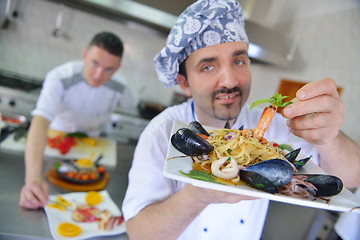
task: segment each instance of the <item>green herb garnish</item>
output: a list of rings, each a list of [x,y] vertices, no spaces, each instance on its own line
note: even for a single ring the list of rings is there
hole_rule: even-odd
[[[279,147],[278,148],[282,150],[286,150],[290,152],[294,150],[293,147],[289,146],[291,145],[285,144],[281,144],[277,146]]]
[[[215,176],[210,173],[203,171],[196,170],[192,170],[188,173],[186,173],[181,170],[179,170],[180,173],[188,177],[199,180],[210,182],[222,184],[216,181],[215,180]]]
[[[282,101],[287,98],[289,97],[280,95],[282,94],[276,93],[270,98],[266,99],[260,99],[252,103],[251,107],[250,105],[250,109],[251,109],[258,105],[265,103],[269,103],[277,107],[285,107],[292,103],[291,101],[285,102]]]

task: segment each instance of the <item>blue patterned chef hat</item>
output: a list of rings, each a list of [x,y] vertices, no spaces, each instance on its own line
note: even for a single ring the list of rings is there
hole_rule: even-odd
[[[155,56],[154,61],[155,68],[160,81],[164,83],[165,87],[169,87],[177,84],[176,79],[179,69],[179,65],[193,52],[201,48],[221,43],[240,41],[249,42],[244,27],[244,18],[241,6],[236,0],[199,0],[190,6],[181,13],[169,34],[166,42],[166,46]]]

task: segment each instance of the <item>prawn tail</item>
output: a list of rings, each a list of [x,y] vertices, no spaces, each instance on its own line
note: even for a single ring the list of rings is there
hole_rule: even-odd
[[[272,104],[271,104],[264,109],[256,127],[254,133],[254,137],[260,141],[263,137],[271,122],[274,116],[277,111],[277,107]]]

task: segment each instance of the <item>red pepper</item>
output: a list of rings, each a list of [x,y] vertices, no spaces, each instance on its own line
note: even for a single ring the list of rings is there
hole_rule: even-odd
[[[48,143],[49,147],[59,149],[59,150],[61,154],[65,154],[68,153],[72,146],[76,145],[76,139],[70,136],[63,137],[63,135],[59,135],[52,138],[48,138]]]
[[[209,137],[204,134],[197,133],[197,135],[198,135],[204,139],[207,140],[208,138]]]

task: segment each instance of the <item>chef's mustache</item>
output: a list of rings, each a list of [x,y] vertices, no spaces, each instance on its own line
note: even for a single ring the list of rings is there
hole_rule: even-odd
[[[241,97],[242,95],[242,91],[239,87],[235,87],[230,89],[228,88],[223,88],[216,90],[213,94],[214,99],[218,94],[224,94],[239,93]]]

